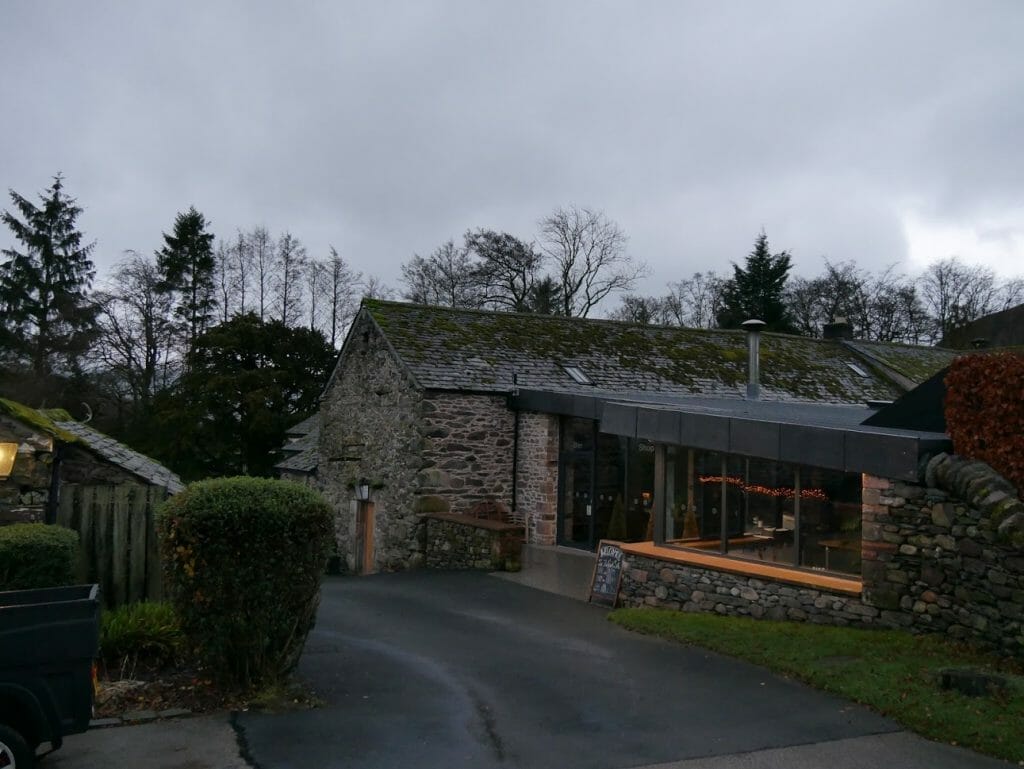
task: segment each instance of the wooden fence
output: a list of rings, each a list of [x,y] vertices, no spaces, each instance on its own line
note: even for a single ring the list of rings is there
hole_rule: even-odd
[[[162,596],[161,572],[157,538],[154,525],[154,510],[168,496],[165,488],[138,484],[98,485],[67,484],[62,486],[57,523],[78,532],[81,540],[82,572],[87,581],[99,583],[107,607],[114,607],[142,600],[159,600]]]

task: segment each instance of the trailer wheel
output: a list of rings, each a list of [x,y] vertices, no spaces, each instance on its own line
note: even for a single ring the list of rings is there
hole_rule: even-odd
[[[35,763],[35,757],[24,739],[19,732],[7,725],[0,723],[0,769],[32,769]]]

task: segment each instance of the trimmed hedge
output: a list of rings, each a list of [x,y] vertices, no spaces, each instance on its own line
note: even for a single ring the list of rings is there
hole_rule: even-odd
[[[38,523],[22,523],[0,527],[0,590],[33,589],[74,584],[78,553],[79,536],[76,532],[62,527]]]
[[[945,408],[947,428],[957,453],[985,462],[1019,488],[1024,491],[1024,355],[1010,352],[969,355],[958,358],[951,365],[945,381],[947,389]]]
[[[201,481],[165,501],[158,514],[157,522],[167,588],[185,636],[211,675],[226,683],[249,687],[274,682],[294,668],[314,621],[319,600],[319,587],[326,561],[333,527],[331,509],[319,493],[297,483],[261,478],[239,477]]]

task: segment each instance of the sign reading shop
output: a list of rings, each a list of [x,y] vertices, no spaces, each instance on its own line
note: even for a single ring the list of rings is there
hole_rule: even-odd
[[[614,608],[616,604],[621,580],[623,564],[623,552],[616,543],[601,540],[598,546],[595,566],[589,598],[590,602],[602,604]]]

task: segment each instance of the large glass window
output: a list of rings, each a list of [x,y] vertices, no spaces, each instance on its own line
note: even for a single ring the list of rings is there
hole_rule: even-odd
[[[564,417],[562,424],[559,478],[558,543],[585,548],[593,548],[599,540],[641,541],[651,539],[651,515],[654,497],[654,444],[597,432],[597,424],[592,420]]]
[[[811,467],[799,467],[757,458],[749,458],[677,447],[666,447],[664,520],[662,530],[666,545],[699,549],[770,564],[860,574],[861,476]]]
[[[799,475],[801,480],[799,541],[801,565],[814,569],[854,573],[860,573],[861,559],[862,484],[860,476],[812,467],[801,467]]]

